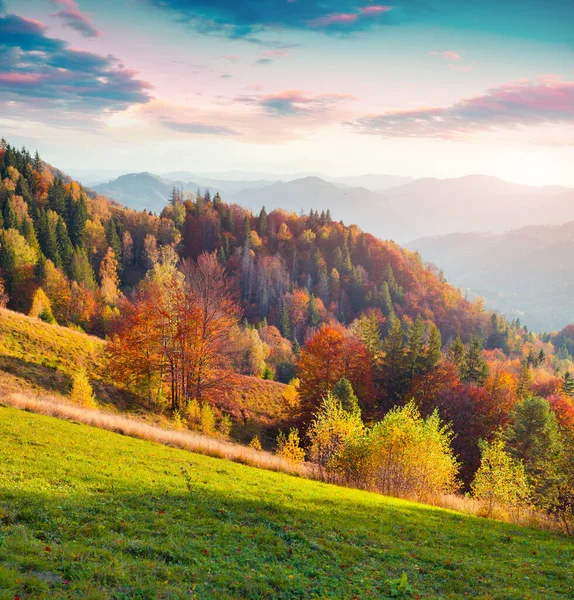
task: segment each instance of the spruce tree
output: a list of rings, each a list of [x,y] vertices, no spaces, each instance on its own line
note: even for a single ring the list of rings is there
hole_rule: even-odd
[[[382,367],[382,384],[385,391],[385,397],[389,406],[396,405],[402,401],[409,382],[409,358],[407,354],[404,342],[404,332],[400,320],[395,317],[392,321],[388,335],[385,339],[383,345],[385,356]]]
[[[80,195],[79,199],[72,204],[69,211],[68,224],[68,230],[71,242],[76,247],[81,244],[86,222],[88,217],[88,211],[86,197],[83,191]]]
[[[331,394],[340,401],[342,407],[346,412],[360,416],[361,412],[359,405],[358,399],[354,392],[352,385],[349,380],[345,378],[341,378],[334,386]]]
[[[72,260],[74,250],[72,245],[65,225],[61,217],[58,220],[56,227],[56,235],[59,255],[61,260],[61,265],[67,275],[70,276]]]
[[[505,432],[503,436],[512,457],[522,461],[528,476],[534,487],[534,496],[535,504],[544,509],[551,510],[557,505],[559,492],[563,476],[562,467],[564,455],[564,447],[556,416],[546,399],[538,397],[529,397],[514,407],[511,417],[511,423]]]
[[[423,343],[424,329],[424,323],[419,313],[414,323],[409,327],[407,342],[407,351],[408,373],[409,378],[412,382],[413,378],[422,373],[424,369],[424,362],[425,356]]]
[[[486,380],[488,376],[488,366],[484,355],[482,339],[478,336],[474,336],[471,341],[465,355],[465,362],[462,371],[462,378],[463,382],[468,384],[472,383],[482,385]]]
[[[264,205],[259,213],[258,222],[258,232],[261,238],[267,237],[268,233],[268,216]]]
[[[5,201],[4,207],[2,212],[3,220],[3,225],[4,229],[18,228],[18,221],[16,213],[13,208],[10,196]]]
[[[281,302],[279,314],[279,328],[282,336],[288,339],[292,338],[291,337],[291,331],[289,315],[286,303],[284,299]]]
[[[465,355],[465,349],[459,334],[456,339],[449,345],[447,353],[447,360],[455,366],[457,370],[459,377],[462,378],[464,372],[466,360]]]
[[[65,216],[66,212],[66,200],[65,191],[63,187],[63,184],[60,178],[56,178],[48,190],[48,208],[60,215]]]
[[[440,332],[437,326],[433,323],[432,323],[429,330],[424,362],[424,366],[426,370],[431,369],[438,365],[442,357],[442,341]]]
[[[54,219],[50,218],[47,212],[43,210],[39,211],[38,226],[38,241],[44,256],[52,261],[57,267],[61,267],[61,258],[59,253],[58,242],[56,234],[56,228],[54,223]]]
[[[571,375],[569,371],[566,371],[563,377],[562,386],[564,393],[571,397],[574,397],[574,380]]]

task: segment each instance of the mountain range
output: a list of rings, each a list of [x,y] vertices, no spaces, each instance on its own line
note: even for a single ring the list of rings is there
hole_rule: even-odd
[[[543,225],[526,227],[500,234],[484,233],[458,233],[416,240],[408,244],[408,248],[419,251],[423,259],[439,266],[452,284],[465,290],[470,297],[483,296],[487,307],[498,310],[510,318],[518,318],[534,331],[556,331],[573,321],[574,312],[574,221],[559,226]]]
[[[403,243],[423,237],[470,231],[498,233],[530,225],[562,224],[574,219],[574,189],[554,186],[540,187],[515,184],[493,177],[474,175],[450,179],[425,178],[414,180],[383,175],[334,178],[329,181],[314,174],[282,180],[250,179],[264,174],[247,172],[242,179],[237,177],[240,173],[217,173],[210,177],[184,172],[173,172],[161,176],[145,172],[124,175],[107,183],[92,186],[94,190],[138,210],[147,209],[159,213],[165,205],[174,186],[190,192],[207,188],[213,193],[219,191],[228,202],[235,202],[259,211],[263,205],[269,210],[281,208],[297,212],[330,208],[333,217],[348,224],[355,223],[365,230],[377,236],[391,238]],[[395,185],[396,180],[407,179],[406,183]],[[224,175],[236,177],[232,179],[222,179]]]

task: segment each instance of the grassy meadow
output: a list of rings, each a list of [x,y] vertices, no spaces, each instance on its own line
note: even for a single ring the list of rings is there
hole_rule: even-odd
[[[568,599],[574,597],[574,543],[565,537],[543,531],[519,527],[241,465],[9,407],[0,407],[0,600],[49,599],[208,598],[227,599],[398,598]],[[403,572],[408,577],[408,585],[398,583]]]

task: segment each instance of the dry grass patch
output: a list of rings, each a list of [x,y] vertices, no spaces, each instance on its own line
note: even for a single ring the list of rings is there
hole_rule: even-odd
[[[79,407],[48,396],[44,397],[17,393],[10,393],[0,400],[3,404],[35,413],[81,423],[102,429],[144,440],[151,441],[196,453],[218,458],[223,458],[235,462],[273,471],[288,473],[293,475],[311,477],[314,472],[309,465],[297,464],[273,454],[190,431],[176,431],[149,424],[137,419],[102,411]]]

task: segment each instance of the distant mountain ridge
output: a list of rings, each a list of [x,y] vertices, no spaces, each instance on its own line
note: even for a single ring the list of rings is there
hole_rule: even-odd
[[[369,175],[326,179],[315,175],[286,180],[244,179],[227,180],[197,176],[184,171],[170,173],[172,179],[148,173],[127,174],[107,183],[93,186],[94,190],[138,210],[147,209],[159,213],[165,205],[174,186],[189,192],[207,188],[213,193],[219,191],[225,200],[243,205],[257,211],[264,205],[269,209],[280,208],[297,212],[330,209],[333,217],[348,224],[355,223],[365,230],[377,236],[394,239],[402,243],[419,238],[456,232],[482,231],[498,233],[531,225],[559,224],[574,220],[574,189],[555,186],[537,187],[510,183],[494,177],[474,175],[450,179],[438,179],[428,178],[413,180],[382,190],[373,188],[402,179],[384,175]],[[359,180],[370,185],[356,185]]]
[[[499,310],[509,318],[518,318],[530,328],[536,331],[551,331],[559,329],[574,321],[574,221],[558,226],[547,225],[530,226],[500,234],[472,233],[459,233],[420,239],[407,244],[410,249],[419,251],[423,259],[439,266],[452,284],[466,290],[471,296],[480,295],[485,299],[487,307]]]

